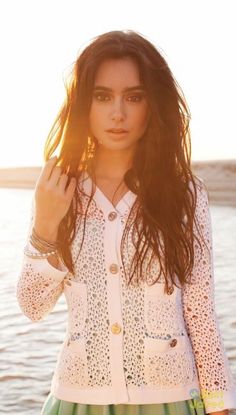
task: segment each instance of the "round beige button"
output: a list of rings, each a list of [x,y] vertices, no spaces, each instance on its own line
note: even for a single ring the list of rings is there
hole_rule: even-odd
[[[119,334],[121,331],[121,327],[118,323],[114,323],[111,327],[111,330],[113,334]]]
[[[108,219],[111,221],[113,221],[115,218],[116,220],[117,214],[116,212],[110,212],[108,216]]]
[[[118,265],[116,264],[111,264],[109,268],[110,272],[115,274],[116,273],[118,272]]]
[[[175,347],[177,343],[177,339],[173,339],[170,343],[170,345],[171,347]]]

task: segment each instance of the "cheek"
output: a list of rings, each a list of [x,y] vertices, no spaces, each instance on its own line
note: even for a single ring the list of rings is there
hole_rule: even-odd
[[[145,105],[145,107],[138,109],[140,110],[136,112],[135,117],[135,121],[136,125],[140,127],[144,127],[148,124],[149,118],[149,112],[147,107]]]
[[[90,114],[89,119],[90,117],[90,122],[92,122],[98,118],[98,112],[96,106],[93,104],[92,103],[90,110]]]
[[[97,130],[95,129],[99,128],[99,125],[102,124],[102,113],[101,109],[96,106],[97,105],[92,105],[90,111],[89,119],[90,125],[91,128]]]

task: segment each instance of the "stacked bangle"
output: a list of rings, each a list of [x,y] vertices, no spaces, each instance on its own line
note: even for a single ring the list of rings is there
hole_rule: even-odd
[[[50,242],[43,239],[37,234],[34,228],[33,227],[30,237],[30,241],[31,245],[39,252],[32,252],[27,245],[26,247],[25,245],[24,251],[25,255],[26,255],[32,258],[46,258],[52,255],[54,255],[58,253],[58,242]]]
[[[30,237],[30,241],[33,246],[40,251],[44,253],[47,253],[58,248],[58,243],[56,242],[49,242],[41,238],[36,232],[34,228],[32,229],[32,233]]]

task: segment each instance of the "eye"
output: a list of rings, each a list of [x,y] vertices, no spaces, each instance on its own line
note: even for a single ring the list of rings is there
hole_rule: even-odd
[[[109,95],[106,94],[100,93],[94,93],[94,97],[99,101],[104,101],[104,99],[103,98]],[[98,98],[101,97],[102,97],[102,99]]]
[[[128,101],[133,102],[139,102],[143,99],[144,95],[145,94],[137,94],[135,95],[131,95],[127,97]],[[101,102],[107,101],[108,100],[104,98],[108,97],[109,99],[109,95],[108,94],[95,92],[94,94],[93,94],[96,99]]]
[[[135,99],[131,101],[133,102],[140,102],[142,100],[143,96],[144,95],[138,94],[137,95],[133,95],[128,97],[129,98],[133,98]]]

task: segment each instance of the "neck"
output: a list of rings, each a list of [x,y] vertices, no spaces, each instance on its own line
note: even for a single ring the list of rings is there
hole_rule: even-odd
[[[112,151],[106,150],[99,151],[99,148],[93,159],[92,163],[96,178],[103,180],[119,180],[124,177],[124,175],[128,169],[132,166],[132,160],[133,152],[125,150],[126,151]]]

